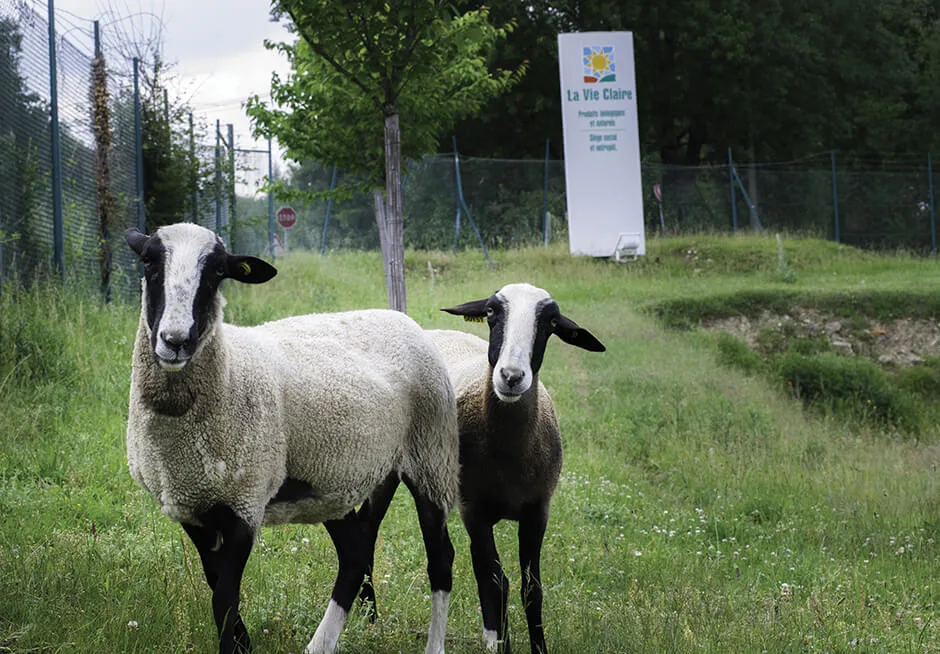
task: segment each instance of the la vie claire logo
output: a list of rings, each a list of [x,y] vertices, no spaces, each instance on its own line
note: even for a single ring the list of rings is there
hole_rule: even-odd
[[[584,84],[604,84],[615,83],[617,79],[615,53],[614,45],[604,46],[585,46],[582,51],[583,79]],[[608,86],[601,88],[586,87],[579,90],[573,89],[566,89],[566,101],[574,101],[625,100],[633,100],[633,90]]]

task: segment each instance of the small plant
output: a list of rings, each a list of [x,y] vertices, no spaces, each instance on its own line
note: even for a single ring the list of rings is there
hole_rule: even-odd
[[[776,272],[776,278],[780,281],[787,283],[794,283],[796,280],[796,275],[794,270],[787,264],[784,253],[782,239],[779,233],[777,233],[776,238],[778,257],[778,262]]]
[[[747,343],[725,332],[721,332],[716,337],[716,342],[719,362],[723,365],[740,369],[750,374],[758,372],[762,369],[763,364],[759,357],[751,350]]]

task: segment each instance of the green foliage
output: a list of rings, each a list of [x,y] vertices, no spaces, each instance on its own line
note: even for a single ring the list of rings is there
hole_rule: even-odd
[[[525,67],[491,73],[486,66],[487,54],[497,41],[506,37],[513,26],[492,27],[485,10],[454,16],[447,15],[447,3],[425,0],[404,7],[380,1],[361,3],[353,13],[337,12],[332,2],[281,2],[277,8],[290,14],[293,25],[302,37],[293,43],[266,43],[267,47],[285,54],[291,64],[291,75],[285,80],[272,76],[272,107],[253,96],[247,105],[256,133],[275,136],[293,161],[313,160],[362,177],[357,184],[349,184],[339,192],[385,187],[385,117],[397,112],[401,123],[401,158],[418,159],[437,150],[439,135],[460,118],[472,115],[490,98],[507,90],[521,77]]]
[[[144,193],[148,234],[163,225],[172,224],[190,218],[198,208],[193,207],[192,198],[197,192],[206,197],[214,197],[224,191],[215,187],[214,180],[210,178],[214,173],[213,164],[203,161],[191,152],[188,116],[190,109],[185,102],[169,103],[164,80],[166,65],[157,57],[152,69],[144,77],[145,83],[141,90],[141,126]],[[217,163],[224,167],[222,178],[230,184],[234,183],[227,156]]]
[[[940,105],[936,81],[940,72],[940,11],[932,0],[887,3],[876,0],[842,0],[824,3],[778,0],[753,11],[753,3],[742,0],[675,0],[667,9],[650,3],[625,3],[608,0],[538,0],[530,2],[487,3],[483,0],[465,0],[457,4],[462,10],[490,4],[495,21],[518,21],[513,38],[497,46],[496,63],[515,61],[522,55],[534,62],[523,83],[485,110],[479,119],[462,121],[456,135],[473,156],[537,157],[547,137],[560,155],[561,135],[556,34],[563,32],[630,30],[634,36],[641,151],[647,158],[666,164],[696,165],[703,162],[723,163],[730,144],[740,159],[782,161],[833,148],[851,156],[936,149],[938,142],[932,125],[938,124]]]
[[[763,367],[762,361],[745,342],[727,333],[723,332],[717,335],[715,343],[718,353],[718,360],[722,365],[739,369],[748,373],[753,374],[761,371]]]
[[[20,289],[9,283],[0,293],[0,395],[13,378],[18,383],[37,384],[47,382],[65,384],[74,369],[67,355],[65,334],[56,319],[60,314],[66,291],[52,284],[42,285],[38,284],[29,289]]]
[[[792,387],[795,396],[807,403],[840,414],[847,414],[863,419],[871,417],[891,427],[902,429],[910,433],[919,433],[924,427],[925,408],[911,394],[898,388],[876,363],[861,357],[847,357],[832,353],[824,353],[818,356],[810,356],[794,353],[786,353],[776,359],[775,364],[778,375]]]

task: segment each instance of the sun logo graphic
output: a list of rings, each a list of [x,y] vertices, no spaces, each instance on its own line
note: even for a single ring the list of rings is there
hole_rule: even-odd
[[[616,76],[614,46],[585,46],[583,50],[583,69],[584,83],[615,82]]]

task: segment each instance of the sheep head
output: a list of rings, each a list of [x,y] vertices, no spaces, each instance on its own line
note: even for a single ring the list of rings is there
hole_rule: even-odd
[[[227,252],[221,239],[213,232],[196,224],[181,223],[158,228],[151,236],[132,228],[124,232],[127,243],[140,258],[144,268],[142,303],[151,346],[158,364],[166,371],[180,371],[194,357],[203,338],[220,318],[224,302],[218,292],[221,282],[227,278],[246,283],[263,283],[276,275],[277,271],[272,265],[255,257],[234,255]]]
[[[492,386],[498,398],[507,403],[516,402],[528,391],[539,372],[548,339],[553,333],[567,343],[591,351],[602,352],[607,348],[590,333],[562,314],[557,304],[546,290],[527,284],[510,284],[502,288],[488,298],[470,302],[441,310],[471,320],[486,319],[490,330],[488,357],[492,372]]]

